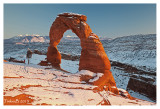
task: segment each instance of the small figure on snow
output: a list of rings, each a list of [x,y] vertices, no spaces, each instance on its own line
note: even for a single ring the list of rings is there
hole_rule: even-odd
[[[28,47],[27,55],[26,56],[28,60],[28,64],[29,64],[29,60],[32,56],[32,52]]]

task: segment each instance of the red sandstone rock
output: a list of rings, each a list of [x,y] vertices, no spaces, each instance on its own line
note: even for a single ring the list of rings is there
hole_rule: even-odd
[[[57,47],[55,46],[49,46],[48,48],[47,57],[47,61],[49,61],[53,66],[58,67],[60,66],[61,60],[61,55],[58,51]]]
[[[82,49],[81,54],[79,66],[79,70],[86,69],[84,70],[89,70],[95,72],[103,72],[106,70],[110,70],[111,67],[110,62],[98,37],[96,34],[92,33],[92,31],[88,24],[86,23],[87,17],[83,15],[71,13],[62,13],[64,14],[59,14],[56,19],[53,23],[50,30],[50,46],[48,47],[47,60],[49,62],[53,64],[53,65],[60,64],[61,57],[59,52],[58,51],[56,46],[58,45],[63,35],[66,30],[70,29],[79,37],[81,41],[81,45]]]
[[[6,60],[4,60],[4,62],[9,62]]]
[[[104,71],[106,72],[104,72],[102,77],[100,77],[96,82],[95,80],[92,84],[96,86],[99,86],[94,90],[98,91],[102,91],[105,90],[106,91],[110,91],[116,94],[119,94],[119,92],[116,86],[116,84],[113,76],[111,71],[107,70]]]
[[[59,14],[53,23],[50,29],[50,34],[49,32],[50,40],[50,45],[48,48],[47,59],[48,63],[49,61],[53,66],[60,65],[61,61],[61,56],[56,46],[58,45],[63,35],[66,30],[71,29],[73,33],[74,33],[80,38],[81,44],[82,49],[81,54],[79,65],[79,70],[89,70],[96,73],[99,72],[104,73],[105,77],[104,75],[101,79],[94,83],[92,84],[99,86],[105,85],[108,86],[116,86],[116,84],[111,72],[109,71],[111,67],[110,62],[106,54],[102,44],[100,41],[98,36],[94,33],[92,31],[90,27],[86,22],[87,21],[87,17],[84,15],[77,14],[71,13],[62,13],[64,14]]]

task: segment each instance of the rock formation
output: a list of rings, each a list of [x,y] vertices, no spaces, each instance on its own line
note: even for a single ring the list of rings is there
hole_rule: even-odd
[[[87,21],[87,17],[84,15],[77,14],[71,13],[62,13],[64,14],[59,14],[53,23],[50,29],[50,34],[49,32],[50,40],[50,44],[48,48],[47,57],[47,61],[51,63],[54,66],[59,67],[61,62],[61,55],[58,50],[57,47],[63,35],[66,30],[71,29],[73,33],[75,33],[80,39],[82,49],[80,59],[79,66],[79,70],[89,70],[96,73],[97,72],[104,73],[104,76],[102,77],[97,81],[92,84],[94,84],[101,87],[105,85],[108,86],[116,86],[116,84],[111,71],[110,73],[110,69],[111,67],[110,62],[106,54],[102,44],[100,41],[99,37],[94,33],[92,31],[90,27],[86,22]]]

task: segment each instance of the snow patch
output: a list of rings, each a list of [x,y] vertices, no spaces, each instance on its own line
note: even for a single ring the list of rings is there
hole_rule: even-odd
[[[97,37],[93,36],[89,36],[88,38],[95,39],[99,39]]]
[[[88,70],[82,70],[77,73],[75,74],[78,75],[85,75],[92,76],[92,77],[96,76],[96,73],[92,72]]]
[[[89,82],[94,82],[98,80],[98,79],[104,75],[103,73],[97,73],[95,77],[94,78],[89,80]]]

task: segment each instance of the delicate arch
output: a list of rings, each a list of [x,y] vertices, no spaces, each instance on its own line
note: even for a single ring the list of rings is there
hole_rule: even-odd
[[[97,35],[93,33],[90,27],[86,22],[87,21],[87,17],[84,15],[77,14],[71,13],[62,13],[64,14],[59,14],[53,23],[50,29],[50,34],[49,32],[50,40],[50,44],[48,48],[47,57],[47,61],[51,63],[54,66],[60,66],[61,60],[61,55],[58,50],[57,47],[63,35],[66,30],[71,29],[80,39],[82,49],[81,54],[79,65],[79,70],[89,70],[95,72],[99,72],[104,73],[106,69],[107,70],[110,70],[111,67],[110,62],[105,52],[102,44],[99,39]]]

